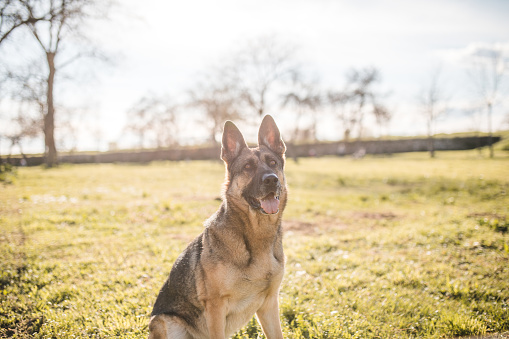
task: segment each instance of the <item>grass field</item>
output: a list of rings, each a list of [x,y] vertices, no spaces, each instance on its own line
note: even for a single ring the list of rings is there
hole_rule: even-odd
[[[500,151],[496,159],[479,158],[474,151],[460,152],[440,152],[431,161],[425,153],[404,154],[385,158],[368,157],[361,160],[333,158],[301,159],[298,165],[290,160],[287,165],[290,198],[284,219],[285,234],[284,243],[287,264],[280,297],[280,315],[286,338],[442,338],[494,334],[496,338],[509,337],[509,155]],[[189,241],[201,232],[203,221],[218,208],[224,168],[219,162],[168,162],[145,165],[63,165],[56,169],[20,168],[12,184],[0,184],[0,336],[22,338],[145,338],[151,306],[175,259]],[[254,319],[235,338],[264,338]]]

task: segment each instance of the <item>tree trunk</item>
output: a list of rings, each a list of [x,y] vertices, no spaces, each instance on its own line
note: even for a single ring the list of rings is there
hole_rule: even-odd
[[[433,126],[433,114],[429,114],[427,123],[428,141],[428,150],[430,154],[430,157],[433,158],[435,157],[435,152],[433,134],[434,131]]]
[[[314,142],[318,142],[317,129],[317,122],[316,113],[312,113],[312,124],[311,126],[312,138]]]
[[[216,125],[211,129],[209,138],[211,143],[214,145],[217,145],[218,143],[216,139],[216,131],[220,128],[218,124],[214,124]]]
[[[49,71],[47,82],[47,111],[44,117],[44,124],[45,146],[45,158],[46,166],[51,167],[57,165],[57,152],[55,144],[54,133],[54,112],[55,114],[53,96],[54,82],[55,72],[56,72],[54,60],[55,56],[55,52],[46,52]]]
[[[351,133],[349,128],[348,128],[344,130],[344,134],[343,139],[347,144],[349,142],[350,134]]]
[[[291,139],[292,143],[297,143],[297,140],[299,137],[300,130],[299,125],[302,114],[303,113],[301,108],[299,107],[297,110],[297,115],[295,121],[295,126],[296,126],[293,132],[293,135]]]
[[[259,118],[260,117],[262,117],[265,111],[265,96],[266,88],[262,90],[260,94],[260,105],[258,109]]]
[[[489,103],[488,104],[488,142],[490,155],[490,159],[494,157],[494,151],[492,141],[492,117],[492,106],[491,102]]]
[[[432,135],[429,135],[428,140],[428,149],[430,153],[430,157],[433,158],[435,157],[435,151],[434,144],[434,140]]]

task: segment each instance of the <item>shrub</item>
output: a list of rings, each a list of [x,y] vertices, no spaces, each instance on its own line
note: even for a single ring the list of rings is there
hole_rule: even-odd
[[[16,169],[10,164],[1,162],[0,165],[0,182],[11,183],[12,183],[14,178],[16,174]]]

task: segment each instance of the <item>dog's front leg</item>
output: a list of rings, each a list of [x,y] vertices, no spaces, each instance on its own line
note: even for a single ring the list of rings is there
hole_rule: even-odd
[[[267,297],[262,306],[256,313],[258,319],[262,327],[263,331],[265,335],[268,339],[283,339],[279,316],[278,299],[278,294],[276,293]]]
[[[209,339],[225,339],[226,314],[226,310],[227,302],[226,298],[217,297],[217,298],[212,299],[205,301],[205,317],[209,334]]]

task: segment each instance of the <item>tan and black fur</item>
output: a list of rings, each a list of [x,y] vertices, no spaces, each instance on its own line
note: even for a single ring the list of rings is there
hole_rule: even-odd
[[[155,302],[149,326],[150,333],[149,338],[157,339],[162,338],[182,339],[201,338],[226,338],[232,335],[249,321],[255,313],[267,339],[283,338],[279,321],[278,294],[284,271],[281,218],[288,198],[284,170],[286,148],[272,116],[265,116],[260,127],[258,137],[258,147],[249,149],[240,131],[228,120],[224,126],[221,156],[226,166],[225,188],[222,203],[218,211],[205,222],[205,230],[184,251],[177,259]]]

